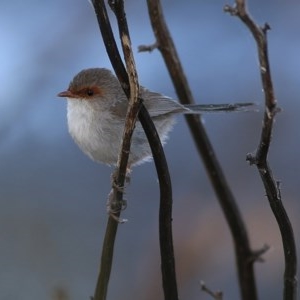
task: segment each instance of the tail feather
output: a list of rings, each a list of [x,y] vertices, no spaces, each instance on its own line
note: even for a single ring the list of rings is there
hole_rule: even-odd
[[[195,104],[185,105],[185,106],[188,110],[183,113],[188,114],[192,114],[201,112],[205,113],[216,112],[235,112],[235,111],[239,112],[258,111],[257,106],[256,104],[252,103],[235,103],[231,104]]]

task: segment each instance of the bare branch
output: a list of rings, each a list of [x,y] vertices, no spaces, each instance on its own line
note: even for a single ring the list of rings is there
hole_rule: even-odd
[[[163,286],[165,295],[165,299],[178,299],[177,285],[176,280],[175,265],[172,232],[172,195],[171,182],[166,161],[164,157],[163,149],[158,136],[156,130],[151,133],[157,134],[159,145],[151,143],[149,140],[159,178],[161,192],[159,216],[159,233],[160,243],[161,263]],[[129,36],[126,19],[123,6],[123,0],[113,1],[109,1],[110,5],[115,13],[119,24],[119,29],[125,28],[127,36]],[[125,35],[120,31],[121,40],[123,41]],[[126,54],[126,49],[123,48],[124,54]],[[141,123],[143,124],[142,118],[140,118]],[[152,135],[149,139],[153,139]],[[163,157],[163,161],[160,157]]]
[[[163,285],[166,299],[178,299],[172,236],[172,195],[171,182],[167,164],[159,137],[153,122],[143,104],[140,104],[139,119],[144,130],[150,145],[158,176],[160,188],[160,211],[159,215],[160,225],[160,237],[161,255],[162,259],[161,263],[162,269]],[[127,65],[133,74],[130,86],[127,73],[119,53],[112,31],[104,2],[104,0],[92,0],[93,5],[96,13],[99,25],[106,49],[117,76],[128,98],[130,99],[132,84],[136,90],[136,80],[134,68],[132,69],[133,64],[127,61]],[[107,288],[111,270],[114,244],[118,223],[111,218],[109,218],[103,245],[101,260],[101,267],[96,288],[94,300],[106,299]],[[125,38],[125,42],[130,40],[123,5],[123,1],[112,1],[110,4],[117,18],[121,40]],[[124,182],[123,177],[126,173],[126,171],[119,171],[117,181],[117,186],[123,186]],[[122,192],[117,191],[118,201],[122,204]],[[120,155],[119,163],[120,167],[128,163],[123,163]],[[128,49],[123,49],[125,54]],[[118,219],[120,212],[117,212]],[[133,93],[136,95],[137,90]]]
[[[124,10],[123,1],[109,1],[110,6],[116,15],[118,21],[120,37],[129,81],[129,88],[130,94],[129,99],[129,103],[126,116],[122,141],[116,169],[113,177],[116,181],[113,185],[113,198],[115,199],[114,203],[122,203],[123,195],[123,188],[127,171],[127,167],[131,144],[131,139],[141,104],[141,99],[139,99],[139,91],[138,76],[136,71],[134,59],[132,51],[130,37]],[[123,204],[117,205],[119,208]]]
[[[213,292],[210,288],[209,289],[206,285],[204,281],[200,281],[201,290],[205,292],[209,295],[212,296],[213,299],[218,300],[222,300],[223,298],[223,293],[219,291],[215,292]]]
[[[141,52],[151,52],[156,49],[158,48],[158,43],[156,42],[150,45],[141,45],[138,47],[138,51]]]
[[[244,300],[253,300],[257,299],[256,284],[255,282],[252,256],[246,228],[235,200],[233,195],[223,173],[221,166],[217,159],[214,150],[199,116],[185,116],[198,151],[202,159],[213,186],[217,195],[233,237],[235,249],[239,280],[241,289],[241,293]],[[187,104],[194,103],[193,97],[181,64],[174,44],[164,19],[162,8],[159,0],[147,0],[148,6],[148,10],[158,49],[160,50],[170,74],[179,99],[182,103]]]
[[[293,300],[297,298],[297,258],[295,242],[293,231],[290,221],[282,202],[280,189],[278,183],[274,178],[271,169],[267,160],[271,139],[275,116],[278,111],[271,75],[268,54],[267,33],[270,27],[267,23],[262,27],[259,27],[251,17],[247,11],[246,5],[246,1],[241,0],[237,0],[234,7],[227,5],[224,8],[225,11],[240,18],[245,24],[251,32],[256,42],[257,46],[262,84],[265,95],[265,109],[263,123],[260,140],[256,154],[247,154],[247,159],[251,164],[255,164],[257,167],[266,191],[270,206],[277,221],[281,234],[283,244],[285,259],[284,287],[283,296],[285,300]]]
[[[268,245],[264,245],[263,247],[257,250],[254,250],[252,253],[252,258],[251,258],[253,261],[264,262],[264,258],[263,260],[262,255],[264,255],[270,248],[270,246]]]

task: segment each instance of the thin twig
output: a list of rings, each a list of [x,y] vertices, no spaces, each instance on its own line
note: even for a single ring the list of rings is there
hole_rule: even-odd
[[[165,299],[178,299],[174,256],[172,232],[172,192],[170,175],[169,174],[166,160],[164,154],[163,149],[156,131],[155,129],[151,134],[155,134],[158,139],[158,143],[155,144],[150,142],[150,146],[152,151],[158,175],[160,186],[161,195],[160,199],[159,220],[159,237],[160,243],[161,265],[163,285]],[[129,35],[123,4],[123,0],[117,0],[111,1],[109,0],[110,5],[115,13],[118,21],[121,39],[122,41],[125,37],[123,29],[128,37]],[[142,120],[145,118],[139,118],[144,128],[145,122]],[[153,139],[153,136],[148,136],[146,131],[147,138]],[[122,48],[125,54],[126,49]],[[161,157],[158,160],[157,157]]]
[[[233,237],[234,242],[239,279],[242,297],[245,300],[256,300],[257,296],[253,265],[253,257],[248,238],[246,227],[243,220],[233,195],[224,175],[200,118],[196,116],[185,116],[198,151],[203,161],[222,208]],[[175,87],[179,100],[185,104],[194,103],[193,97],[191,92],[174,44],[164,19],[161,5],[159,0],[148,0],[148,10],[152,26],[156,39],[157,47],[161,52]]]
[[[218,300],[223,300],[223,292],[219,291],[215,292],[211,290],[211,289],[207,287],[204,281],[200,281],[201,290],[205,292],[209,295],[212,296],[213,299]]]
[[[155,127],[152,120],[142,103],[139,112],[139,119],[144,130],[150,145],[158,176],[160,188],[160,228],[164,228],[160,232],[160,238],[162,261],[161,263],[162,267],[163,285],[166,299],[178,299],[177,285],[176,280],[174,255],[172,237],[172,229],[171,224],[172,216],[172,195],[171,182],[168,168],[161,143]],[[128,98],[130,97],[130,92],[128,76],[119,53],[112,31],[104,2],[104,0],[92,0],[93,5],[96,13],[101,33],[107,52],[116,74],[122,86],[124,91]],[[111,218],[109,218],[103,246],[101,262],[101,267],[96,288],[94,300],[102,300],[106,299],[107,290],[111,269],[114,242],[118,224]],[[123,1],[114,1],[113,5],[113,9],[117,16],[121,38],[123,28],[120,22],[126,22],[125,14],[123,8]]]
[[[121,147],[115,172],[113,177],[117,180],[116,181],[113,186],[113,190],[115,197],[117,203],[121,203],[117,207],[122,207],[123,191],[124,184],[126,176],[128,160],[131,146],[131,139],[135,126],[141,104],[141,100],[139,97],[139,89],[138,76],[136,70],[127,23],[124,10],[123,0],[118,0],[116,1],[109,1],[109,5],[116,15],[118,23],[120,38],[129,81],[129,87],[130,95],[128,99],[129,101],[122,140]]]
[[[257,167],[266,191],[270,206],[277,221],[281,234],[283,245],[285,261],[283,300],[293,300],[297,298],[297,258],[295,242],[293,231],[289,218],[283,205],[280,190],[278,183],[274,178],[270,167],[267,158],[270,146],[274,120],[275,116],[278,111],[271,75],[268,55],[267,32],[271,27],[267,24],[262,27],[258,26],[248,13],[246,6],[246,1],[242,0],[236,0],[234,7],[227,5],[223,8],[226,12],[239,17],[242,22],[246,25],[251,32],[256,42],[257,46],[262,84],[265,95],[265,109],[260,140],[256,154],[247,154],[247,159],[251,164],[255,164]]]
[[[269,252],[270,246],[268,245],[264,245],[264,246],[257,250],[252,251],[252,255],[251,259],[254,261],[260,262],[264,262],[263,254],[264,255],[268,250]]]
[[[117,188],[125,186],[124,185],[126,174],[128,158],[130,152],[131,138],[134,129],[135,123],[140,106],[140,102],[138,98],[138,85],[137,78],[134,71],[134,62],[132,58],[130,41],[129,36],[124,35],[122,43],[126,49],[124,53],[125,59],[130,72],[129,103],[124,128],[123,138],[116,170],[113,177],[114,182],[111,196],[117,207],[122,207],[123,196],[123,192],[122,188]],[[114,244],[118,226],[118,222],[115,221],[119,219],[121,210],[119,208],[114,214],[114,219],[111,215],[109,217],[104,238],[101,259],[101,267],[95,291],[94,300],[106,299],[107,292],[113,257]],[[97,15],[101,20],[102,24],[106,25],[108,21],[106,8],[104,3],[94,1],[93,4]],[[104,33],[111,38],[113,38],[112,32],[108,30]],[[119,63],[118,70],[122,70],[123,63],[120,58]],[[118,53],[117,49],[113,52],[115,56]],[[125,69],[123,66],[123,72],[127,74]]]
[[[156,42],[150,45],[142,45],[138,46],[138,51],[141,52],[151,52],[156,49],[158,48],[158,43]]]

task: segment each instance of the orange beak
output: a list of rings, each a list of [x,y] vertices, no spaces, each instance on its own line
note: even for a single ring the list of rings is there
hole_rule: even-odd
[[[75,96],[71,91],[67,90],[62,92],[61,92],[58,94],[56,95],[59,97],[74,98]]]

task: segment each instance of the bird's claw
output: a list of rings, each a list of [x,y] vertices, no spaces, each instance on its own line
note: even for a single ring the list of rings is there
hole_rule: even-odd
[[[123,219],[118,216],[120,212],[126,209],[127,205],[127,201],[124,199],[123,199],[120,201],[116,201],[115,196],[114,189],[112,189],[109,194],[108,196],[107,207],[107,212],[109,215],[111,217],[119,223],[123,223],[127,222],[127,219]]]
[[[117,181],[117,176],[116,172],[113,172],[111,176],[112,183],[112,187],[118,191],[119,192],[124,193],[125,189],[125,186],[120,186]],[[125,184],[129,184],[130,182],[130,169],[127,169],[126,175],[125,178]]]

